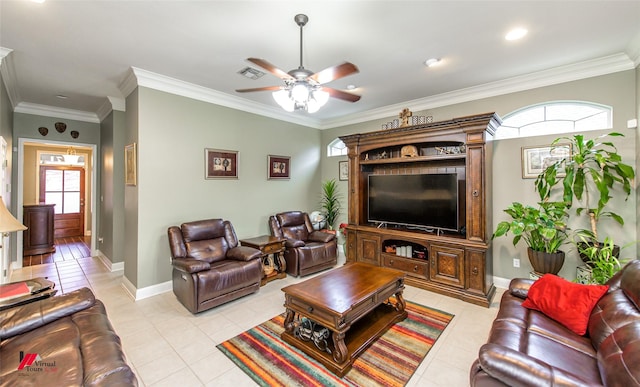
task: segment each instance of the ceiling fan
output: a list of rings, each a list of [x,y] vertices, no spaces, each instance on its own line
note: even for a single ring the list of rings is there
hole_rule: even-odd
[[[294,21],[300,28],[300,66],[296,69],[285,72],[264,59],[254,58],[248,58],[247,60],[264,69],[283,80],[285,84],[284,86],[272,86],[235,90],[239,92],[273,91],[273,96],[277,103],[286,111],[305,110],[310,113],[316,112],[332,97],[350,102],[357,102],[361,96],[324,86],[324,84],[358,72],[358,68],[354,64],[347,62],[327,68],[316,73],[303,68],[302,59],[303,28],[309,20],[305,14],[299,14],[294,17]]]

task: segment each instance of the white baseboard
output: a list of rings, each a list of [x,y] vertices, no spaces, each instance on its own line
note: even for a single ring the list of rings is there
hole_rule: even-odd
[[[153,285],[148,287],[137,289],[136,293],[135,300],[139,300],[143,299],[164,293],[172,291],[173,287],[172,281],[166,281],[166,282],[158,284]]]
[[[147,298],[167,292],[172,290],[172,281],[166,281],[166,282],[139,289],[136,288],[127,278],[123,276],[122,285],[124,289],[131,299],[135,301],[141,300]]]
[[[131,299],[135,301],[136,300],[135,296],[136,292],[136,289],[134,285],[123,275],[121,284],[123,288],[127,294]]]
[[[118,262],[114,263],[103,254],[100,250],[96,250],[96,256],[107,269],[111,272],[119,271],[124,270],[124,262]]]
[[[507,289],[509,288],[509,284],[511,280],[511,279],[506,278],[496,277],[494,275],[493,280],[495,286],[500,288]]]

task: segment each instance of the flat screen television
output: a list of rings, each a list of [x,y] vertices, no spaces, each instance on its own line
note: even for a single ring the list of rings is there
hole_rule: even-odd
[[[437,174],[387,175],[369,175],[368,180],[368,221],[374,223],[387,223],[423,229],[433,229],[460,232],[464,225],[464,178],[459,179],[457,173],[441,173]]]

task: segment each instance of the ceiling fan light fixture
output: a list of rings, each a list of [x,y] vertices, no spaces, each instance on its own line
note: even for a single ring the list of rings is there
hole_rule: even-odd
[[[323,90],[319,89],[317,89],[311,94],[313,94],[313,98],[320,106],[321,107],[325,105],[328,101],[330,97],[329,93]]]
[[[253,57],[246,59],[250,62],[271,73],[284,81],[285,86],[272,86],[243,89],[237,89],[236,92],[273,91],[272,95],[275,101],[287,112],[302,110],[312,113],[316,112],[327,103],[328,99],[332,97],[350,102],[358,102],[360,96],[324,86],[324,84],[344,77],[359,72],[358,68],[354,64],[347,62],[327,68],[319,72],[315,73],[304,68],[303,63],[303,28],[309,20],[305,14],[297,14],[293,19],[300,28],[300,64],[298,68],[287,72],[280,69],[263,59]],[[252,74],[245,74],[241,71],[244,76],[248,76]]]
[[[330,96],[327,92],[320,89],[317,89],[312,92],[311,97],[307,102],[306,109],[308,113],[315,113],[323,106],[327,103]]]
[[[272,95],[277,104],[282,107],[285,111],[289,112],[293,112],[295,109],[295,101],[290,97],[290,93],[288,89],[282,89],[272,93]]]
[[[297,103],[305,103],[309,98],[310,94],[309,85],[305,82],[296,82],[291,89],[291,98]]]
[[[307,102],[306,109],[308,113],[314,113],[318,111],[320,109],[321,105],[315,99],[311,99]]]

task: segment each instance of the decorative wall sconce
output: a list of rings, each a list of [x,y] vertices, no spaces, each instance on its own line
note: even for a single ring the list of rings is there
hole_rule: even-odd
[[[48,128],[44,127],[40,127],[39,126],[38,131],[42,136],[46,136],[48,133]]]
[[[71,131],[70,133],[72,138],[77,139],[79,136],[79,132],[77,131]]]
[[[63,133],[66,130],[67,126],[65,123],[61,122],[57,122],[54,124],[56,129],[59,133]]]

